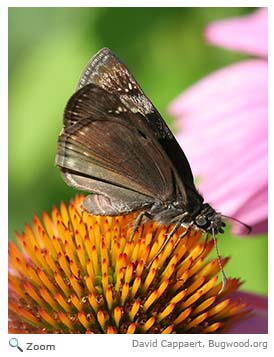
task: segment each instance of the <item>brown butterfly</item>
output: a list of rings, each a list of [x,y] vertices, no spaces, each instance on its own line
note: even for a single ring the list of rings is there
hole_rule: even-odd
[[[84,200],[83,205],[85,210],[95,215],[124,215],[135,210],[139,212],[134,224],[135,230],[144,218],[154,220],[164,224],[174,224],[163,245],[161,251],[178,228],[182,226],[187,228],[181,238],[192,228],[199,229],[214,237],[218,233],[223,233],[224,222],[221,214],[216,212],[203,198],[194,185],[192,172],[186,156],[159,113],[144,93],[125,65],[108,48],[103,48],[89,61],[80,78],[76,92],[69,100],[64,113],[63,129],[58,139],[56,162],[66,183],[71,186],[90,193]],[[225,284],[225,277],[223,273],[223,284]],[[218,254],[219,263],[221,268],[221,262]]]

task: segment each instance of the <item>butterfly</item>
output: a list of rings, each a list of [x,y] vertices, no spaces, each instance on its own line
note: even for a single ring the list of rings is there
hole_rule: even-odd
[[[64,111],[63,128],[59,135],[55,162],[61,172],[63,179],[68,185],[90,193],[83,201],[83,209],[94,215],[108,216],[123,215],[136,211],[138,212],[133,231],[145,220],[152,220],[164,224],[173,224],[172,228],[158,254],[162,251],[174,233],[183,225],[186,229],[180,239],[193,228],[198,229],[214,237],[219,233],[223,233],[225,224],[222,215],[213,209],[196,189],[190,165],[181,147],[157,110],[144,93],[137,82],[127,68],[111,50],[103,48],[91,58],[81,75],[76,91],[69,100]],[[218,253],[219,264],[223,275],[223,286],[226,280]]]

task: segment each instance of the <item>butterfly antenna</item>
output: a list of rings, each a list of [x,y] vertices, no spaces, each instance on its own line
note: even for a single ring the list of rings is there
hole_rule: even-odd
[[[212,235],[214,242],[215,249],[217,257],[218,263],[220,270],[222,278],[222,285],[221,289],[218,294],[222,293],[224,290],[227,284],[227,280],[222,264],[217,243],[217,240],[214,232],[214,228],[212,228]]]
[[[222,214],[222,217],[232,220],[239,223],[240,224],[246,228],[248,232],[248,234],[252,231],[252,227],[237,219],[233,217],[227,216]]]

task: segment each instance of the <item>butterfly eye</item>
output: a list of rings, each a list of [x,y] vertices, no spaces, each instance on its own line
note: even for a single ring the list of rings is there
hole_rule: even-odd
[[[207,225],[208,227],[209,222],[208,221],[204,216],[200,215],[201,216],[197,216],[195,220],[195,222],[198,227],[205,228]]]

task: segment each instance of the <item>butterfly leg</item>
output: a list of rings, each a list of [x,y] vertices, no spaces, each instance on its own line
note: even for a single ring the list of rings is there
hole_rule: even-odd
[[[141,224],[144,217],[151,219],[152,217],[153,216],[146,211],[141,211],[136,218],[132,228],[132,233],[129,241],[131,242],[133,240],[134,236],[138,229],[138,228]]]
[[[180,227],[184,221],[185,217],[187,217],[189,215],[186,211],[185,213],[183,213],[177,221],[172,229],[168,234],[166,239],[167,243],[173,235]],[[188,225],[190,226],[194,223],[192,222]]]
[[[172,249],[172,253],[173,253],[182,239],[190,232],[192,225],[195,222],[191,222],[185,231],[179,236]]]
[[[177,221],[174,226],[171,230],[167,235],[167,237],[165,241],[157,253],[148,264],[147,267],[149,269],[154,261],[163,251],[173,235],[180,227],[182,223],[183,223],[185,218],[188,214],[186,211],[185,213],[181,215],[181,216]],[[187,230],[183,233],[184,235],[188,233],[192,224],[192,222],[191,222]],[[182,239],[183,235],[181,235],[178,239],[177,241],[179,241]],[[178,243],[176,241],[176,247]]]

